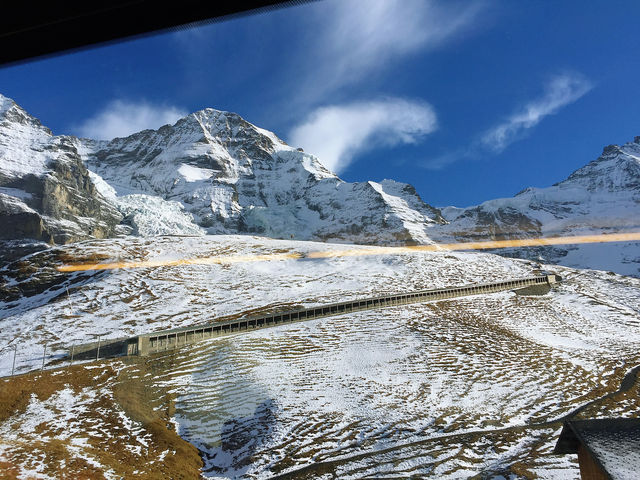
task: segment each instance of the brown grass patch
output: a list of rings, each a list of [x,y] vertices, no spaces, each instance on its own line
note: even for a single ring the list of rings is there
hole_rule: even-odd
[[[142,383],[137,365],[117,371],[109,363],[102,363],[99,368],[88,369],[81,364],[63,370],[51,371],[0,380],[0,422],[15,421],[16,416],[26,411],[33,394],[40,401],[45,401],[61,389],[70,388],[77,395],[89,398],[86,410],[81,411],[73,420],[80,427],[69,433],[44,420],[34,429],[13,442],[0,438],[0,442],[8,446],[5,459],[0,464],[0,478],[17,478],[21,467],[30,468],[38,464],[44,465],[44,473],[59,478],[88,479],[102,479],[107,470],[119,477],[149,480],[158,478],[199,479],[203,463],[196,448],[178,436],[168,421],[173,410],[173,398]],[[122,419],[122,411],[135,423],[131,430]],[[78,445],[72,445],[72,439],[82,440],[81,454],[77,453]],[[86,458],[99,463],[100,467],[92,466]],[[145,438],[146,448],[137,440],[141,437]],[[86,391],[93,391],[98,394],[87,397]],[[154,410],[153,405],[162,407]],[[144,363],[137,364],[144,369]]]
[[[25,412],[33,393],[41,401],[47,400],[53,394],[68,385],[77,393],[84,387],[94,385],[105,381],[110,373],[105,369],[97,370],[89,370],[77,365],[63,370],[58,370],[54,376],[52,371],[41,372],[13,377],[0,380],[0,422],[4,422],[11,416]]]
[[[95,252],[78,254],[78,252],[64,251],[60,251],[55,253],[55,260],[67,264],[74,264],[81,263],[79,264],[90,263],[99,263],[107,260],[111,260],[113,258],[109,255],[103,254]]]
[[[18,479],[19,469],[13,462],[0,460],[0,480],[9,480]]]

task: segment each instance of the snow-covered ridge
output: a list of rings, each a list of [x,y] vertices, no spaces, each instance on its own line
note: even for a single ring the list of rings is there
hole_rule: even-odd
[[[145,236],[164,234],[254,234],[275,238],[374,244],[424,243],[539,236],[553,236],[640,230],[640,137],[622,146],[607,146],[600,157],[572,173],[566,180],[547,188],[527,188],[514,197],[487,201],[480,205],[462,209],[447,207],[441,212],[423,201],[412,186],[394,181],[347,183],[323,166],[319,158],[287,144],[271,132],[255,126],[234,113],[207,108],[180,119],[174,124],[107,141],[54,135],[10,99],[0,97],[0,210],[9,225],[19,223],[22,227],[2,233],[7,238],[34,237],[45,241],[66,242],[88,237],[130,233]],[[579,267],[600,268],[633,275],[640,275],[640,249],[638,243],[601,246],[574,246],[506,252]],[[66,185],[62,194],[55,185]]]
[[[570,185],[574,186],[579,185],[591,192],[598,193],[607,192],[634,191],[636,200],[640,200],[640,151],[640,136],[636,136],[633,142],[629,142],[621,146],[613,145],[605,147],[603,153],[600,157],[574,172],[564,181],[557,186]]]
[[[119,197],[134,194],[157,196],[164,200],[178,202],[183,206],[185,215],[193,217],[193,226],[211,234],[255,233],[271,237],[347,241],[362,243],[391,242],[430,242],[426,228],[443,221],[438,211],[425,204],[410,186],[393,182],[353,184],[345,183],[322,165],[318,158],[286,144],[274,134],[249,123],[236,114],[208,108],[181,118],[176,124],[105,142],[77,141],[89,168],[113,186]]]
[[[612,145],[606,147],[600,157],[574,172],[565,180],[547,188],[527,188],[513,197],[490,200],[477,206],[460,209],[451,206],[441,210],[450,224],[440,230],[459,239],[531,237],[536,236],[557,236],[640,231],[640,136],[633,141],[620,146]],[[640,275],[640,243],[626,243],[622,244],[568,246],[522,251],[519,254],[540,255],[547,261],[552,261],[575,267],[604,269],[635,276]]]

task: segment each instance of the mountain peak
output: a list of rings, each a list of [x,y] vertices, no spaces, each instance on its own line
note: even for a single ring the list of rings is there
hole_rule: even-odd
[[[249,122],[237,113],[219,110],[212,108],[205,108],[189,115],[183,119],[186,123],[191,119],[197,121],[205,134],[227,138],[247,138],[266,137],[272,145],[262,145],[270,149],[289,146],[272,132],[261,128]]]
[[[2,115],[8,110],[16,104],[13,100],[1,94],[0,95],[0,115]]]
[[[635,142],[627,142],[624,146],[609,145],[604,148],[602,154],[596,159],[572,173],[568,178],[556,185],[565,186],[580,186],[591,192],[601,191],[616,192],[631,190],[640,191],[640,144]]]
[[[611,144],[604,147],[601,156],[602,157],[615,155],[621,151],[619,146],[615,144]]]
[[[4,119],[4,120],[14,124],[20,124],[28,128],[31,127],[43,132],[50,137],[53,134],[49,128],[43,126],[39,120],[29,114],[19,105],[13,100],[0,94],[0,120]]]
[[[254,125],[235,113],[206,108],[187,115],[174,124],[101,143],[78,141],[78,150],[84,152],[87,166],[116,189],[115,202],[121,205],[134,200],[133,195],[154,196],[170,202],[178,202],[194,223],[211,234],[252,233],[281,238],[352,241],[363,243],[429,242],[425,227],[442,221],[438,211],[423,202],[411,186],[389,181],[374,185],[345,183],[324,167],[315,156],[291,147],[271,132]],[[159,207],[166,210],[169,206],[161,203],[145,202],[144,209]],[[146,230],[132,225],[138,233]],[[124,214],[129,218],[129,209]]]

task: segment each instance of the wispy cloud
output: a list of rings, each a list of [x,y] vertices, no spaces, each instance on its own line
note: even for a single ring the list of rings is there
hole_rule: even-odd
[[[188,112],[175,106],[157,105],[144,102],[129,102],[121,100],[116,100],[107,104],[105,108],[72,129],[80,136],[95,139],[109,140],[118,137],[124,137],[145,129],[154,129],[166,124],[172,124],[180,118],[186,116]]]
[[[379,79],[398,74],[399,64],[411,56],[433,51],[460,40],[481,28],[494,17],[487,14],[494,0],[467,1],[463,0],[323,0],[281,9],[265,15],[253,15],[221,23],[177,32],[171,36],[181,52],[181,67],[186,73],[182,76],[190,96],[195,92],[219,102],[242,95],[243,100],[254,105],[251,118],[267,119],[271,128],[287,130],[320,105],[339,103],[380,93],[376,85]],[[235,109],[232,104],[224,104],[223,108]],[[234,55],[227,54],[229,48],[233,49]],[[216,103],[206,106],[221,107]]]
[[[450,151],[439,156],[422,162],[421,167],[432,170],[440,170],[453,163],[463,160],[483,157],[489,154],[501,153],[511,144],[525,137],[528,131],[536,126],[546,117],[557,113],[564,107],[578,100],[593,88],[593,83],[580,74],[573,73],[553,76],[545,85],[543,94],[539,97],[528,102],[519,110],[504,121],[485,131],[477,139],[466,146]]]
[[[356,154],[378,146],[387,146],[414,143],[437,128],[436,114],[428,103],[396,98],[388,98],[382,100],[321,107],[313,112],[303,123],[292,130],[288,138],[291,145],[300,146],[310,153],[316,155],[324,165],[332,171],[339,172],[345,169],[352,161]]]
[[[308,70],[310,74],[301,87],[313,92],[308,92],[319,96],[357,82],[384,69],[392,69],[394,61],[416,52],[435,49],[450,41],[456,40],[478,24],[478,17],[486,6],[485,2],[438,2],[426,0],[335,0],[318,4],[315,21],[317,26],[314,56],[305,51],[307,58],[312,58],[313,66]]]
[[[545,87],[544,95],[528,103],[518,112],[510,117],[504,122],[490,129],[482,135],[481,142],[484,146],[494,152],[502,152],[508,145],[521,138],[526,131],[538,125],[544,117],[557,113],[561,108],[574,102],[590,91],[594,85],[584,77],[576,74],[563,74],[552,78]]]
[[[464,159],[472,158],[477,155],[471,147],[466,148],[462,148],[445,153],[437,157],[426,160],[420,163],[419,166],[428,170],[433,170],[435,171],[443,169],[449,165]]]

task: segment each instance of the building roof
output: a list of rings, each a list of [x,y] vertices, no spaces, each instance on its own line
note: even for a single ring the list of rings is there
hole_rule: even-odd
[[[640,465],[640,418],[606,418],[600,419],[566,421],[554,450],[554,454],[562,454],[577,453],[580,445],[582,444],[602,470],[613,480],[639,479]]]

